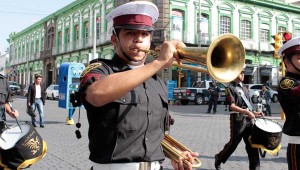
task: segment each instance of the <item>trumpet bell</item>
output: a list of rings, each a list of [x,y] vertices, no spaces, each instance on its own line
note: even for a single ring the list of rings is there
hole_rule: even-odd
[[[219,37],[213,41],[213,42],[210,46],[207,53],[207,68],[209,73],[212,77],[218,81],[223,82],[229,82],[235,79],[240,73],[243,69],[245,61],[245,50],[241,42],[238,38],[231,34],[224,34]]]
[[[223,34],[214,40],[209,47],[185,47],[177,49],[177,51],[181,60],[189,62],[198,64],[207,67],[205,68],[197,67],[184,64],[173,63],[173,65],[191,70],[198,72],[208,73],[216,80],[220,82],[226,83],[231,81],[238,77],[243,69],[245,62],[245,50],[241,41],[236,37],[232,34]],[[160,49],[158,48],[155,50],[149,50],[141,49],[139,50],[157,57]]]

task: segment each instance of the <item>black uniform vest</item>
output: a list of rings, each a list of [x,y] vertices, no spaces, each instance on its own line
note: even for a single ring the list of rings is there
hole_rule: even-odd
[[[282,78],[278,89],[278,98],[282,108],[286,116],[286,119],[283,128],[283,133],[284,133],[290,136],[300,136],[300,98],[299,94],[293,94],[292,92],[292,88],[294,88],[300,85],[299,80],[300,80],[300,76],[289,72],[287,72],[286,77]]]
[[[87,111],[87,115],[89,123],[89,138],[90,160],[97,163],[138,162],[160,161],[164,160],[163,150],[161,146],[161,142],[164,136],[165,125],[168,120],[167,114],[168,110],[167,89],[164,83],[158,78],[158,77],[154,76],[131,91],[121,98],[103,106],[96,108],[83,99],[83,103]],[[112,61],[110,60],[100,60],[102,65],[89,71],[86,75],[90,73],[95,74],[100,74],[103,76],[121,71],[125,71],[129,69],[127,65],[120,60],[118,56],[115,56]]]

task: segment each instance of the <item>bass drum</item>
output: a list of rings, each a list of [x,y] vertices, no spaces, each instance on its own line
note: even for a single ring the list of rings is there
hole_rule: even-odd
[[[282,128],[279,124],[267,119],[257,118],[259,119],[256,119],[252,129],[251,141],[250,142],[253,148],[260,148],[270,150],[277,150],[280,145],[281,140],[282,136]]]
[[[46,144],[36,130],[29,122],[24,122],[19,124],[21,126],[15,125],[9,127],[1,134],[0,139],[0,151],[1,157],[0,162],[0,166],[8,169],[18,169],[25,168],[35,163],[39,160],[45,156],[47,150],[47,146]]]

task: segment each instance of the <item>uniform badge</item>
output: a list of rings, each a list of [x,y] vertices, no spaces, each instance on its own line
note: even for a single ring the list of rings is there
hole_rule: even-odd
[[[289,89],[293,88],[295,83],[294,80],[290,79],[283,79],[285,80],[281,81],[280,86],[282,89]]]
[[[93,63],[89,65],[88,65],[82,73],[81,76],[81,78],[85,76],[89,71],[102,65],[102,63]]]

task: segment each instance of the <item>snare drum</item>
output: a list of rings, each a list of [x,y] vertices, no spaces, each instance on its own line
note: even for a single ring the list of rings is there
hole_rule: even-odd
[[[251,141],[252,147],[265,149],[272,150],[276,149],[280,144],[282,136],[282,127],[278,124],[272,121],[271,120],[258,118],[259,119],[256,119],[252,129]]]
[[[33,164],[45,156],[47,150],[47,146],[46,144],[36,130],[31,124],[27,122],[22,122],[24,123],[20,123],[20,127],[16,125],[8,127],[0,136],[0,149],[1,157],[0,164],[2,167],[6,167],[12,169],[19,169],[27,167]]]

